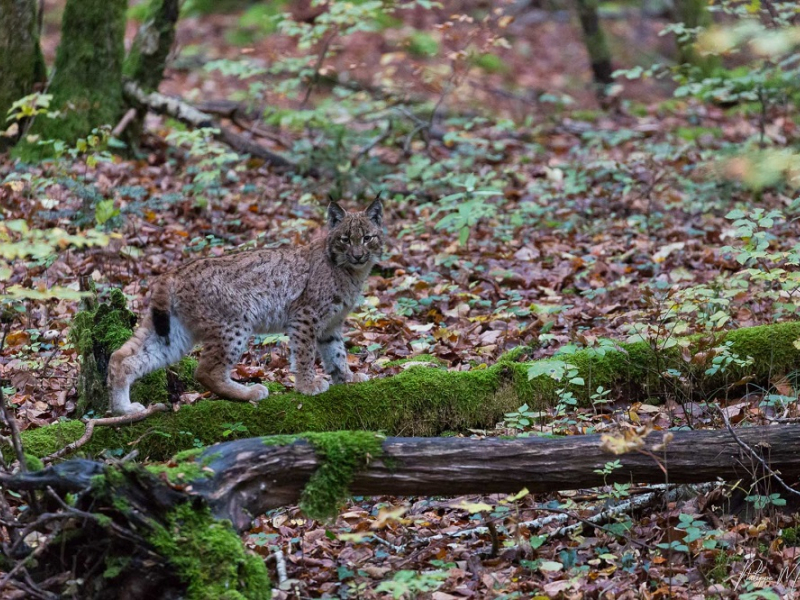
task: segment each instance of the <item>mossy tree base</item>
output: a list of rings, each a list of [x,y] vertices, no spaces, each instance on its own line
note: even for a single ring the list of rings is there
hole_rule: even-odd
[[[28,134],[38,137],[38,141],[59,140],[71,144],[80,138],[89,135],[93,129],[105,125],[114,126],[123,114],[122,73],[127,0],[67,0],[62,21],[62,39],[57,52],[53,78],[48,91],[53,95],[51,110],[62,111],[59,118],[37,117]],[[52,154],[52,147],[25,140],[15,148],[15,154],[24,160],[33,160]]]
[[[107,449],[126,452],[138,448],[141,457],[161,461],[186,448],[213,444],[221,440],[275,434],[295,434],[306,431],[370,430],[405,436],[434,436],[446,431],[493,427],[506,414],[524,403],[537,408],[548,406],[556,400],[556,390],[564,385],[546,375],[528,380],[528,371],[533,363],[519,362],[522,352],[514,352],[490,367],[454,372],[441,368],[415,367],[392,377],[356,384],[332,386],[326,393],[311,397],[291,392],[275,393],[257,405],[224,401],[205,400],[174,412],[160,413],[142,422],[113,428],[97,428],[90,442],[80,450],[93,456]],[[730,352],[755,359],[752,365],[711,376],[704,373],[706,368],[684,360],[678,345],[664,351],[656,351],[647,343],[621,344],[618,350],[603,354],[587,349],[558,359],[536,362],[556,366],[562,361],[576,366],[586,385],[569,388],[585,403],[598,385],[614,390],[619,397],[630,400],[662,399],[682,394],[711,400],[719,393],[737,393],[730,386],[748,375],[752,384],[764,385],[800,367],[800,351],[793,344],[800,336],[800,323],[786,323],[731,331],[714,345],[730,341]],[[73,420],[22,433],[26,451],[37,457],[46,456],[81,437],[85,425]],[[690,347],[709,349],[703,339],[690,339]],[[681,378],[662,375],[668,369],[681,374]]]
[[[6,117],[13,102],[33,92],[33,84],[45,81],[47,76],[43,56],[40,48],[37,23],[38,11],[36,0],[0,0],[0,76],[0,131],[7,128]],[[9,139],[0,137],[0,152],[4,149]]]

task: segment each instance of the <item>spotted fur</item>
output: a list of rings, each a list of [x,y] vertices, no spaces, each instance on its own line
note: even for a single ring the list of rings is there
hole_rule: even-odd
[[[150,372],[177,361],[199,343],[203,345],[196,376],[199,382],[219,396],[234,400],[251,401],[267,398],[267,388],[261,385],[248,387],[231,380],[230,372],[241,356],[253,334],[285,332],[289,336],[296,390],[312,396],[328,389],[328,380],[315,374],[315,355],[319,353],[325,371],[335,384],[367,379],[349,370],[341,331],[344,320],[354,307],[365,281],[383,249],[382,204],[377,198],[365,211],[348,213],[334,202],[328,206],[328,234],[308,245],[300,247],[255,250],[192,261],[159,278],[152,288],[150,313],[136,332],[110,359],[108,381],[111,392],[111,407],[114,414],[127,414],[145,410],[141,404],[130,402],[129,389],[134,381]]]

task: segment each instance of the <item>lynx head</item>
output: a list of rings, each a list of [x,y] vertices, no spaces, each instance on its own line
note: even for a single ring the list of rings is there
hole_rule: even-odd
[[[329,204],[327,214],[329,230],[328,235],[328,251],[331,258],[337,266],[358,270],[371,267],[380,257],[383,246],[383,237],[382,226],[383,208],[379,195],[365,211],[353,212],[346,212],[334,201]]]

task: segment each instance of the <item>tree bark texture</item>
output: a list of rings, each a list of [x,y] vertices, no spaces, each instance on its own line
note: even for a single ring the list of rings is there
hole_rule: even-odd
[[[387,438],[383,443],[383,454],[354,476],[348,488],[353,495],[442,496],[519,492],[523,487],[534,493],[588,488],[614,483],[694,483],[719,480],[753,480],[764,475],[763,469],[739,444],[728,430],[668,432],[674,438],[664,445],[664,432],[650,433],[639,450],[616,456],[605,450],[600,435],[572,436],[559,439],[531,438],[508,439],[488,438],[480,440],[464,438]],[[301,441],[285,446],[266,446],[259,437],[212,446],[203,455],[214,458],[206,465],[212,476],[193,482],[189,494],[204,497],[217,517],[230,519],[238,529],[246,528],[253,516],[283,505],[297,502],[306,482],[321,464],[310,444]],[[769,426],[736,429],[738,437],[757,452],[788,482],[795,483],[800,475],[800,426]],[[621,467],[605,477],[595,472],[612,460],[620,460]]]
[[[0,0],[0,132],[7,127],[6,115],[13,102],[33,92],[33,84],[46,80],[46,71],[39,43],[37,0]]]
[[[598,0],[575,0],[578,14],[583,34],[584,41],[589,57],[594,79],[598,87],[598,94],[602,94],[605,87],[613,82],[611,59],[610,51],[598,17]]]
[[[124,75],[147,92],[157,91],[162,79],[167,60],[175,39],[175,29],[180,10],[180,0],[151,0],[146,17],[137,32],[123,67]],[[130,144],[136,146],[143,130],[144,119],[147,109],[139,104],[137,108],[137,115],[128,127],[125,137]]]
[[[683,23],[687,28],[692,29],[700,27],[707,27],[711,22],[711,16],[708,10],[708,0],[675,0],[676,20]],[[678,63],[687,63],[698,67],[703,74],[709,74],[719,63],[718,57],[712,56],[702,56],[695,50],[696,35],[692,34],[686,40],[677,39]]]
[[[67,0],[62,20],[62,37],[57,53],[54,73],[49,91],[53,96],[52,109],[62,111],[62,117],[53,119],[38,117],[29,132],[38,135],[40,140],[57,139],[70,143],[89,134],[93,129],[103,125],[114,126],[124,112],[122,89],[122,71],[127,0]],[[37,155],[32,145],[30,154]],[[38,154],[47,153],[43,147]]]

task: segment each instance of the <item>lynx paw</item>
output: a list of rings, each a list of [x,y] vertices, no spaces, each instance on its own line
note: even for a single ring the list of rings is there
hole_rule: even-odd
[[[351,382],[356,383],[364,382],[368,381],[371,377],[367,374],[363,373],[358,372],[360,373],[353,373],[352,379]]]
[[[146,409],[142,404],[138,403],[128,403],[127,405],[119,406],[113,406],[112,413],[116,416],[129,415],[134,414],[145,411]]]
[[[310,383],[303,384],[297,383],[294,388],[299,392],[305,395],[315,395],[320,394],[328,390],[330,384],[327,380],[320,376],[316,376]]]
[[[269,391],[267,387],[263,385],[257,384],[248,388],[250,397],[249,400],[252,401],[259,401],[264,399],[269,396]]]

